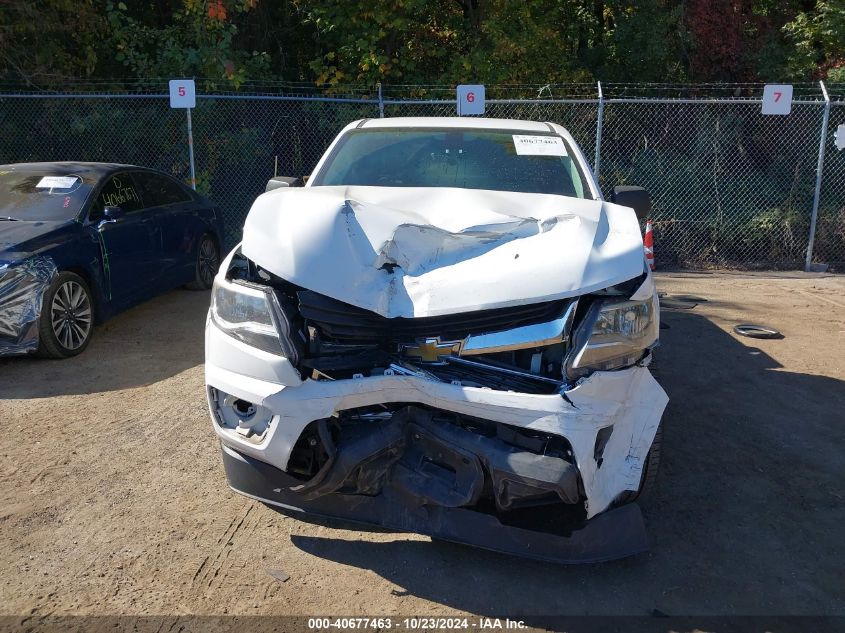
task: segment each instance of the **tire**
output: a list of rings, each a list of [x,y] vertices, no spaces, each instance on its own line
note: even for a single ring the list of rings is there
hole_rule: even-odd
[[[638,491],[625,491],[615,501],[614,506],[619,506],[636,501],[641,501],[646,500],[655,492],[657,485],[657,478],[661,456],[663,428],[662,420],[658,427],[651,447],[647,455],[644,466]]]
[[[195,280],[187,284],[187,288],[193,290],[207,290],[211,288],[220,264],[220,251],[214,238],[209,234],[205,234],[201,239],[198,246],[195,267]]]
[[[94,302],[90,288],[85,280],[77,274],[65,271],[58,274],[48,288],[44,295],[39,323],[39,346],[36,353],[40,357],[56,359],[69,358],[82,352],[88,345],[93,335],[94,323]]]

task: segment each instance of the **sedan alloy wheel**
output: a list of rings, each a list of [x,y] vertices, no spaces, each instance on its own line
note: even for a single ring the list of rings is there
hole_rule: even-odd
[[[53,298],[51,309],[51,320],[53,331],[58,342],[67,350],[72,352],[80,348],[87,340],[90,335],[93,324],[92,319],[91,301],[85,288],[79,283],[74,280],[67,280],[59,287]]]

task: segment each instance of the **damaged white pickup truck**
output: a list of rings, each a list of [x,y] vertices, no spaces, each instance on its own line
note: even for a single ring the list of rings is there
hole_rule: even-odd
[[[636,187],[615,188],[614,203],[604,201],[586,159],[568,132],[556,124],[494,119],[396,118],[353,122],[339,134],[308,179],[274,178],[254,203],[246,221],[242,241],[226,258],[215,281],[206,332],[206,382],[213,427],[220,440],[229,485],[236,491],[280,508],[372,523],[556,563],[598,561],[635,554],[648,548],[641,513],[634,501],[654,477],[659,451],[660,420],[668,398],[647,369],[659,332],[659,306],[634,209],[648,212],[648,193]]]

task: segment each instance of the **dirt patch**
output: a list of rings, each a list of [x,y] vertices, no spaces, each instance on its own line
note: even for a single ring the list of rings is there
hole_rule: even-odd
[[[691,309],[665,310],[658,364],[659,378],[671,398],[665,419],[664,459],[657,496],[644,508],[653,549],[646,555],[603,565],[563,567],[525,561],[417,536],[290,518],[228,490],[204,399],[202,356],[207,293],[174,292],[129,311],[97,329],[92,344],[82,356],[65,361],[0,360],[0,419],[5,432],[0,444],[0,604],[4,614],[260,614],[431,615],[463,613],[519,616],[563,614],[810,614],[845,615],[841,565],[845,552],[841,526],[845,524],[845,424],[845,278],[673,273],[659,277],[660,292],[708,299]],[[733,325],[752,322],[772,326],[784,334],[783,340],[747,340],[732,333]],[[290,578],[282,583],[267,570],[283,570]]]

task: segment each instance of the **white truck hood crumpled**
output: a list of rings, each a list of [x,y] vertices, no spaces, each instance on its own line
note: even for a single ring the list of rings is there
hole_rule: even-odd
[[[423,317],[534,303],[588,293],[632,278],[643,272],[643,246],[636,217],[630,209],[606,202],[553,195],[445,188],[415,188],[336,186],[277,190],[258,196],[245,222],[241,252],[267,270],[297,285],[388,317]]]

